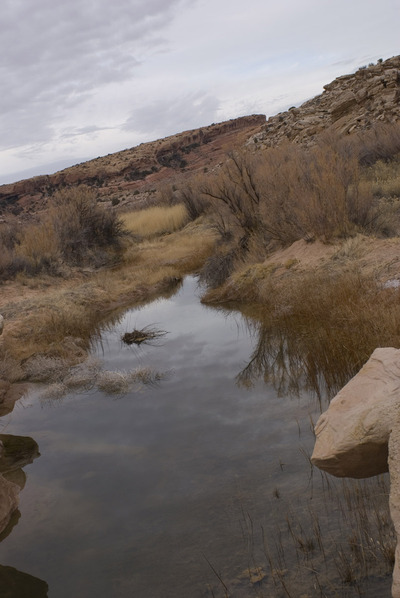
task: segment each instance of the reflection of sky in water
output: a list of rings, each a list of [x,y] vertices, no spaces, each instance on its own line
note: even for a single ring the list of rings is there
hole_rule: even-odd
[[[298,447],[312,447],[306,401],[278,399],[273,389],[260,384],[250,391],[236,387],[235,378],[251,353],[252,343],[239,316],[208,309],[192,298],[197,283],[190,277],[177,296],[128,312],[117,326],[105,334],[97,353],[107,369],[128,369],[143,365],[172,373],[158,385],[117,399],[93,391],[69,396],[52,406],[40,404],[34,397],[22,400],[4,421],[4,432],[32,436],[39,444],[41,457],[25,469],[29,477],[21,498],[21,519],[11,535],[0,546],[0,562],[48,581],[51,597],[134,596],[138,598],[175,598],[205,595],[206,582],[214,577],[202,554],[233,576],[247,567],[240,524],[242,508],[251,512],[268,529],[274,511],[268,506],[274,487],[279,486],[295,503],[298,492],[308,493],[308,465]],[[121,334],[149,325],[168,331],[168,335],[149,346],[126,346],[121,343]]]

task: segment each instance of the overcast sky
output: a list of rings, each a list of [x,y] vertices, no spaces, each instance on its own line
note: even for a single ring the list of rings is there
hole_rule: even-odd
[[[153,0],[2,0],[0,15],[0,184],[35,174],[49,173],[79,162],[189,129],[252,113],[275,114],[322,92],[322,86],[337,76],[351,72],[363,65],[400,54],[400,0]]]

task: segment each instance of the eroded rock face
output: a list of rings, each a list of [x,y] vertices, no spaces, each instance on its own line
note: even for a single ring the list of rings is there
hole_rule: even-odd
[[[393,598],[400,598],[400,350],[392,348],[381,348],[375,350],[368,361],[360,371],[338,394],[332,401],[328,409],[319,419],[315,427],[316,441],[313,454],[311,458],[312,462],[320,468],[336,476],[360,478],[368,477],[389,471],[390,475],[390,510],[397,537],[392,593]]]
[[[392,348],[380,348],[375,350],[368,361],[359,372],[337,395],[331,402],[329,408],[319,419],[315,427],[316,439],[312,460],[318,467],[338,477],[364,478],[388,471],[388,442],[394,415],[400,409],[400,350]]]
[[[324,92],[306,102],[297,108],[293,107],[287,111],[278,114],[269,118],[262,133],[257,133],[249,143],[258,146],[274,146],[289,139],[296,142],[307,143],[312,143],[316,135],[324,131],[329,131],[343,135],[365,130],[378,122],[390,124],[400,121],[400,55],[378,63],[378,64],[360,68],[356,73],[342,76],[324,86]]]

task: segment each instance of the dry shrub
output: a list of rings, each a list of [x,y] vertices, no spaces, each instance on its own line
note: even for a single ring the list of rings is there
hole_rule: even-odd
[[[370,144],[376,155],[378,144],[375,138],[371,140],[359,138],[352,140],[326,135],[320,138],[316,146],[309,148],[288,144],[258,152],[242,151],[232,155],[224,167],[204,184],[202,190],[212,205],[216,226],[221,233],[221,238],[228,238],[227,230],[243,254],[262,253],[262,248],[271,248],[274,244],[287,245],[301,238],[310,239],[319,238],[327,240],[352,236],[358,232],[373,234],[396,234],[397,227],[388,225],[395,215],[399,221],[398,206],[384,204],[374,195],[371,180],[362,175],[360,164],[360,144],[365,148]],[[380,133],[388,142],[385,147],[390,147],[389,137],[393,140],[397,134],[390,135],[386,130]],[[396,147],[393,141],[392,149]]]
[[[19,243],[16,247],[15,251],[15,255],[23,259],[26,264],[25,270],[35,273],[45,270],[50,271],[55,270],[60,258],[60,253],[57,240],[54,229],[47,220],[43,223],[34,225],[26,226],[19,238]]]
[[[62,381],[66,375],[69,369],[68,363],[61,359],[44,355],[36,355],[27,360],[24,365],[25,378],[31,381],[40,382],[47,382],[58,383]]]
[[[9,382],[15,382],[20,380],[24,378],[24,373],[20,363],[5,350],[1,347],[0,354],[0,380],[5,380]]]
[[[126,213],[121,216],[124,227],[131,232],[145,238],[173,232],[181,229],[188,221],[188,214],[183,204],[179,204],[172,206],[159,206],[148,208],[144,210]]]
[[[379,160],[388,161],[392,160],[394,156],[400,152],[400,123],[385,124],[383,123],[376,123],[371,129],[359,133],[351,139],[352,148],[362,165],[370,166]]]
[[[89,358],[80,364],[71,368],[67,376],[65,377],[63,382],[68,389],[90,389],[93,385],[100,371],[101,363],[99,360],[93,358]]]
[[[59,191],[54,195],[54,206],[49,213],[49,226],[53,229],[59,250],[64,260],[71,264],[79,264],[91,263],[97,266],[102,265],[110,261],[110,252],[114,252],[114,256],[121,248],[121,242],[126,233],[122,223],[116,214],[112,210],[107,211],[97,204],[95,191],[85,186],[81,186]]]
[[[374,194],[379,197],[394,198],[400,198],[400,157],[396,155],[396,159],[389,162],[385,162],[380,160],[366,170],[364,177],[372,184],[372,190]]]
[[[195,220],[207,211],[209,207],[209,201],[204,196],[202,192],[203,179],[199,176],[191,179],[191,181],[187,183],[176,193],[179,200],[185,207],[190,220]]]
[[[233,272],[238,258],[236,249],[229,249],[227,250],[219,249],[207,259],[200,273],[200,281],[212,289],[217,288],[225,282]]]

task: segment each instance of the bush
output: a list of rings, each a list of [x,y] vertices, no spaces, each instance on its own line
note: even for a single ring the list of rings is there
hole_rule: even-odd
[[[277,148],[271,148],[255,154],[248,151],[239,152],[231,156],[224,168],[203,187],[203,192],[212,204],[216,215],[215,219],[220,227],[222,221],[225,232],[229,230],[243,254],[269,247],[273,244],[287,245],[301,238],[308,239],[320,238],[324,240],[351,236],[359,232],[380,232],[379,212],[382,207],[372,193],[372,186],[366,181],[361,181],[361,170],[357,152],[352,143],[327,136],[321,138],[319,144],[311,149],[288,144]]]
[[[99,265],[108,259],[108,250],[118,251],[121,247],[121,241],[126,233],[122,223],[114,211],[106,211],[97,204],[95,192],[84,186],[63,190],[54,195],[54,205],[49,215],[49,225],[53,229],[58,248],[64,260],[70,264],[81,264],[92,262]]]

